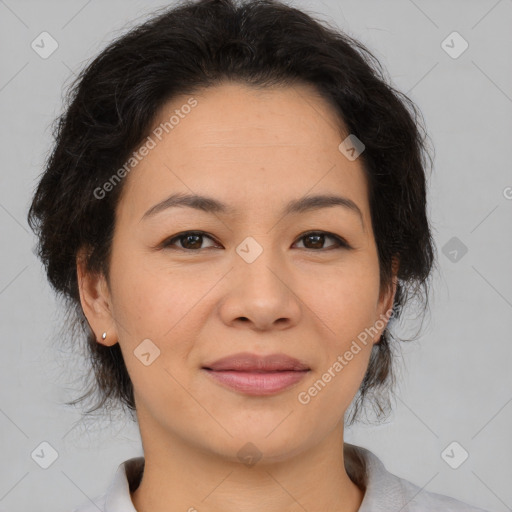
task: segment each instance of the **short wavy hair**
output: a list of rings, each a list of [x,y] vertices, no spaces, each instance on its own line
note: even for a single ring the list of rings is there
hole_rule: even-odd
[[[276,0],[237,1],[233,0],[191,0],[155,12],[151,18],[118,37],[85,67],[69,87],[63,112],[55,121],[53,132],[54,142],[28,212],[28,223],[38,237],[37,254],[43,263],[51,286],[65,300],[73,346],[81,339],[89,360],[89,386],[86,393],[66,405],[93,398],[97,400],[86,414],[116,403],[132,413],[135,409],[133,387],[118,343],[110,347],[98,343],[83,313],[78,290],[76,260],[79,250],[87,248],[86,268],[92,272],[101,272],[108,278],[116,206],[123,186],[122,182],[101,200],[94,195],[148,135],[160,107],[177,95],[188,94],[221,84],[225,79],[257,87],[313,85],[334,110],[340,122],[340,132],[351,133],[364,142],[365,149],[359,158],[367,177],[371,218],[379,259],[381,288],[391,286],[393,257],[400,257],[393,315],[377,344],[373,346],[366,374],[352,403],[351,425],[368,400],[379,418],[388,415],[394,381],[392,348],[400,339],[390,332],[405,305],[416,299],[426,313],[431,272],[436,260],[426,207],[426,168],[432,161],[422,114],[411,100],[392,86],[376,57],[361,43],[335,27],[304,12]]]

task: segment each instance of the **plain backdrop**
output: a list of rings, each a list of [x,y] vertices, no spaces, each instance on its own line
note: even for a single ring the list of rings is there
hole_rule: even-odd
[[[390,1],[302,0],[291,3],[341,28],[368,46],[380,60],[396,87],[409,95],[422,111],[435,148],[434,172],[429,183],[429,208],[439,259],[439,271],[434,279],[430,313],[419,340],[403,345],[403,369],[392,416],[380,426],[356,425],[346,432],[346,441],[367,447],[380,457],[390,471],[430,491],[446,494],[492,511],[512,511],[512,339],[512,178],[510,155],[512,136],[512,1],[396,0]],[[161,1],[97,0],[36,1],[0,0],[0,106],[1,110],[0,225],[1,232],[0,311],[2,354],[0,361],[0,509],[15,512],[66,512],[105,490],[119,463],[142,452],[137,426],[121,418],[82,422],[79,410],[62,405],[82,392],[78,378],[83,362],[60,348],[62,309],[48,285],[42,266],[34,254],[35,238],[25,221],[31,195],[52,141],[50,125],[61,109],[64,88],[79,70],[112,39],[144,19],[156,8],[169,4]],[[57,51],[44,60],[30,45],[44,31],[58,43]],[[57,459],[45,470],[35,461],[41,449],[51,450],[45,442],[55,450]],[[447,463],[446,452],[459,461],[466,451],[470,456],[455,470]]]

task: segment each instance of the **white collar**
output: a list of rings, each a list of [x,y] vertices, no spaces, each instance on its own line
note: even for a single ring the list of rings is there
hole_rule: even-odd
[[[443,510],[443,512],[485,512],[484,510],[473,507],[450,497],[425,491],[416,485],[389,472],[377,456],[365,448],[345,443],[344,448],[344,455],[347,472],[354,482],[366,489],[363,500],[358,512],[430,512],[434,510]],[[127,460],[119,464],[113,479],[105,493],[77,508],[72,512],[137,512],[131,500],[130,483],[134,491],[139,482],[144,466],[145,457],[139,456]]]

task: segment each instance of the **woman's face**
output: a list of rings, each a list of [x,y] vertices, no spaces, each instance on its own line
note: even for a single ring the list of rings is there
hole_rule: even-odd
[[[213,87],[191,97],[176,98],[162,109],[150,135],[153,146],[127,176],[117,210],[110,266],[110,289],[102,281],[94,308],[85,310],[95,333],[108,332],[106,345],[119,342],[133,384],[140,428],[146,448],[152,439],[170,439],[234,460],[253,448],[269,460],[278,461],[316,445],[343,427],[343,417],[365,374],[371,350],[384,328],[383,318],[392,306],[394,289],[380,296],[378,258],[371,223],[367,187],[360,159],[350,160],[338,149],[342,140],[334,110],[307,86],[258,90],[234,83]],[[264,356],[280,353],[300,361],[308,370],[299,372],[280,365],[280,372],[206,370],[218,359],[242,353]],[[204,196],[212,200],[200,202],[165,207],[166,198],[177,195]],[[314,196],[336,196],[344,199],[339,202],[306,201]],[[160,127],[174,115],[172,125]]]

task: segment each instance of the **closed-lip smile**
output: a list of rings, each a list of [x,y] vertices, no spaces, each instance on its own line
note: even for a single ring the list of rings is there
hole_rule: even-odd
[[[246,352],[231,355],[203,365],[202,369],[222,385],[247,395],[267,395],[274,394],[287,388],[301,380],[310,370],[308,365],[286,354],[278,353],[262,356]]]

